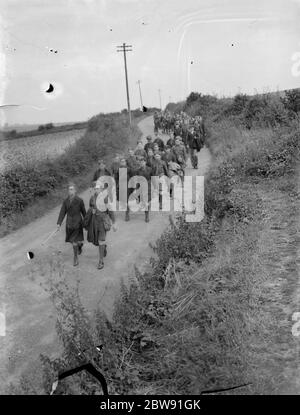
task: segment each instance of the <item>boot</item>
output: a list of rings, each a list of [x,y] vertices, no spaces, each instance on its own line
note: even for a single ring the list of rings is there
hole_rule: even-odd
[[[145,211],[145,222],[147,222],[148,224],[149,220],[149,211]]]
[[[107,246],[105,243],[104,248],[104,257],[108,256],[107,255]]]
[[[173,199],[173,188],[174,188],[173,184],[171,184],[170,189],[170,199]]]
[[[79,264],[78,259],[78,247],[77,245],[73,245],[74,258],[73,262],[73,266],[77,266]]]
[[[81,255],[82,251],[83,243],[78,243],[78,255]]]
[[[194,155],[194,160],[193,165],[194,169],[197,169],[198,167],[198,159],[197,155]]]
[[[125,221],[129,221],[130,219],[129,210],[127,210],[125,216]]]
[[[104,245],[99,245],[99,260],[98,267],[97,267],[99,270],[103,268],[104,266],[104,262],[103,262],[105,247]]]

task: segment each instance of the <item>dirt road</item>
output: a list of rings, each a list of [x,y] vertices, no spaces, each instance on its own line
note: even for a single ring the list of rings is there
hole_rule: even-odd
[[[41,286],[49,271],[49,263],[56,255],[61,258],[71,282],[78,278],[81,298],[83,303],[88,310],[92,310],[99,304],[109,314],[112,309],[114,299],[118,291],[121,279],[125,280],[134,270],[134,266],[143,267],[153,253],[148,243],[154,243],[169,222],[169,213],[150,213],[150,223],[144,223],[144,213],[132,213],[130,222],[124,222],[124,212],[117,213],[118,232],[109,232],[108,251],[104,270],[97,270],[98,249],[90,244],[85,244],[83,254],[79,257],[80,263],[75,269],[72,265],[72,246],[64,243],[64,228],[50,240],[47,245],[42,245],[43,240],[56,228],[59,206],[41,218],[0,240],[1,265],[0,270],[0,311],[5,312],[6,322],[6,335],[0,338],[0,393],[3,394],[4,389],[9,382],[16,382],[22,373],[35,373],[37,380],[40,374],[39,353],[45,353],[51,356],[59,351],[59,344],[55,330],[56,314],[48,295]],[[187,169],[186,174],[204,175],[210,163],[210,154],[205,147],[199,154],[199,170]],[[143,133],[144,141],[146,135],[153,133],[153,117],[148,117],[140,122],[139,126]],[[81,194],[87,207],[91,192],[88,190]],[[31,260],[27,259],[27,251],[32,251],[35,257]]]

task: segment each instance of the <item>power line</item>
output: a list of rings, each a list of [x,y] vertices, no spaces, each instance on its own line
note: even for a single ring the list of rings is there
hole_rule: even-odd
[[[126,43],[123,43],[122,46],[117,46],[117,52],[123,52],[124,60],[125,75],[126,87],[127,99],[127,103],[129,118],[129,123],[131,127],[131,118],[130,101],[129,94],[128,79],[127,64],[126,57],[126,53],[132,51],[132,45],[126,45]]]

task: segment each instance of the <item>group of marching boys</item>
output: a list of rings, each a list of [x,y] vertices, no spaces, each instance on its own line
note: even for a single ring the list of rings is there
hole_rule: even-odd
[[[82,252],[84,236],[83,228],[87,229],[87,241],[98,247],[99,251],[99,258],[98,269],[102,269],[104,265],[104,258],[107,254],[106,233],[112,228],[116,231],[114,210],[105,208],[109,205],[109,194],[103,200],[103,208],[99,207],[99,200],[98,196],[105,188],[99,179],[103,176],[113,177],[116,185],[116,194],[119,201],[119,179],[120,169],[126,168],[127,176],[127,183],[133,176],[142,176],[146,178],[148,185],[148,200],[151,200],[151,185],[153,178],[158,178],[166,176],[171,178],[175,175],[183,179],[187,159],[189,155],[193,168],[197,170],[198,160],[197,154],[203,146],[206,133],[202,117],[190,117],[183,112],[174,115],[166,111],[162,113],[154,112],[154,139],[149,134],[145,146],[140,139],[135,149],[129,148],[126,156],[116,155],[110,167],[102,160],[98,160],[98,167],[93,176],[94,192],[89,201],[89,208],[87,213],[83,201],[76,193],[76,186],[71,182],[68,187],[68,196],[63,202],[57,222],[58,230],[66,215],[66,236],[65,241],[72,243],[74,255],[73,265],[78,266],[78,257]],[[159,135],[159,130],[170,135],[166,144]],[[145,221],[149,223],[149,209],[145,207]],[[126,222],[130,220],[128,202],[125,217]],[[128,193],[134,191],[134,189],[128,189]]]

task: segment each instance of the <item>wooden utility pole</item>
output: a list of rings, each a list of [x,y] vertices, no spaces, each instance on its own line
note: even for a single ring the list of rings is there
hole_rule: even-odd
[[[130,51],[132,51],[132,45],[126,45],[126,43],[123,43],[122,46],[117,46],[117,52],[123,52],[124,59],[125,75],[126,87],[127,99],[127,103],[129,118],[129,123],[131,127],[131,119],[130,100],[129,96],[128,77],[127,68],[126,53]]]
[[[137,83],[139,86],[140,101],[141,103],[141,110],[143,110],[143,103],[142,99],[141,86],[140,85],[141,81],[139,80],[138,79]]]
[[[162,109],[161,96],[161,91],[162,90],[158,89],[159,96],[160,106],[161,111]]]

